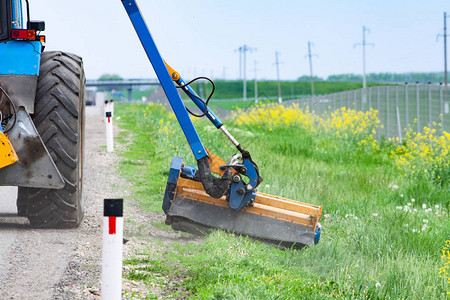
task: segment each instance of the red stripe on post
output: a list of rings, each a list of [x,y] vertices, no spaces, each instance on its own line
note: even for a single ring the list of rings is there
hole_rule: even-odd
[[[108,216],[109,222],[109,234],[116,234],[116,217],[114,216],[110,216],[109,218]]]

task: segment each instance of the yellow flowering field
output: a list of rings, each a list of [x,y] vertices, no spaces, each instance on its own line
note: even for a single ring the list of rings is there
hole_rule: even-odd
[[[425,127],[421,133],[414,132],[411,130],[408,131],[402,144],[398,145],[395,151],[392,151],[398,165],[405,173],[405,175],[434,181],[440,184],[448,182],[450,170],[450,134],[444,131],[441,136],[437,135],[436,130]]]
[[[377,129],[382,127],[377,116],[378,112],[372,109],[365,112],[348,109],[344,107],[325,115],[319,116],[310,112],[308,108],[304,109],[295,104],[288,107],[276,104],[271,104],[252,108],[252,109],[234,111],[231,117],[237,125],[256,125],[260,128],[265,127],[270,131],[278,127],[298,127],[316,134],[325,134],[335,137],[340,143],[357,150],[368,149],[376,151],[380,151],[380,145],[376,140]],[[391,145],[396,149],[390,152],[396,164],[406,176],[421,179],[432,180],[440,184],[444,184],[448,182],[450,175],[450,133],[444,132],[440,135],[433,129],[426,127],[419,134],[409,129],[402,143],[399,143],[398,138],[390,140]]]

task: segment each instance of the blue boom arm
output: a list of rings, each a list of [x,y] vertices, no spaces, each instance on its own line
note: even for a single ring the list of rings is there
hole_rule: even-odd
[[[145,51],[151,63],[165,93],[187,139],[195,158],[198,160],[202,158],[207,157],[207,153],[193,124],[184,105],[180,96],[177,91],[171,76],[168,71],[163,60],[149,31],[137,4],[134,0],[121,0],[126,10],[140,40]]]
[[[144,49],[151,63],[165,93],[181,127],[186,138],[197,161],[199,170],[196,173],[196,177],[201,181],[206,192],[211,196],[215,198],[219,198],[226,194],[229,201],[229,206],[234,210],[240,210],[249,203],[253,202],[256,193],[255,188],[259,185],[262,180],[256,165],[252,160],[248,151],[244,150],[242,147],[228,131],[218,117],[207,107],[207,103],[203,102],[193,89],[164,61],[159,52],[137,4],[135,0],[121,0],[134,27]],[[242,164],[226,165],[220,166],[225,171],[221,178],[216,178],[211,175],[211,171],[208,159],[208,155],[190,118],[187,110],[177,90],[175,83],[186,93],[202,112],[202,116],[206,116],[217,128],[221,130],[242,154]],[[232,175],[231,168],[249,178],[249,182],[245,183],[240,176],[234,175],[231,181]]]

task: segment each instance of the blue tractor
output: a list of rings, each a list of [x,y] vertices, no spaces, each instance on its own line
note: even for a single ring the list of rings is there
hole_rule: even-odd
[[[31,21],[28,0],[0,0],[0,181],[0,185],[11,186],[18,186],[17,206],[19,215],[26,216],[33,227],[54,228],[66,228],[77,227],[83,219],[82,195],[82,172],[85,93],[85,78],[82,58],[73,54],[58,51],[44,52],[45,36],[41,34],[45,28],[44,21]],[[26,20],[23,16],[26,11]]]

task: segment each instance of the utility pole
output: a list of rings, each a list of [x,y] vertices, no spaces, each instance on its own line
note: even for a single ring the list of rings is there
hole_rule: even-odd
[[[444,83],[447,88],[448,82],[447,61],[447,32],[446,21],[448,17],[445,11],[444,14],[444,24],[443,31],[444,29],[444,34],[439,34],[437,37],[437,41],[440,36],[442,36],[444,39]]]
[[[366,43],[365,33],[368,32],[370,32],[370,29],[369,29],[364,26],[362,28],[362,43],[358,43],[353,46],[355,47],[360,45],[362,46],[363,54],[363,94],[362,92],[363,97],[363,101],[365,104],[366,100],[366,49],[366,45],[375,46],[371,43]]]
[[[366,31],[370,33],[370,29],[363,26],[362,29],[362,43],[360,43],[354,44],[354,47],[361,45],[362,46],[363,54],[363,87],[365,90],[366,86],[366,49],[365,49],[367,45],[372,46],[374,46],[374,44],[370,43],[366,43],[365,35]]]
[[[242,79],[242,47],[237,48],[239,49],[235,49],[235,53],[237,50],[239,53],[239,79]]]
[[[238,50],[240,53],[240,65],[242,62],[243,76],[243,99],[244,101],[247,99],[247,95],[246,76],[246,53],[247,51],[252,52],[257,49],[251,48],[250,47],[246,45],[244,45],[240,47],[239,46]],[[243,63],[241,60],[241,55],[243,58]]]
[[[254,61],[254,94],[255,104],[258,104],[258,95],[257,78],[257,63],[255,59]]]
[[[449,85],[448,84],[447,63],[447,44],[446,23],[447,15],[446,17],[446,12],[444,12],[444,78],[445,86]]]
[[[309,58],[310,70],[311,89],[312,96],[314,96],[315,95],[314,86],[313,72],[312,61],[312,56],[318,56],[314,54],[311,54],[311,45],[313,45],[314,44],[309,41],[308,42],[308,54],[304,57],[308,57]]]
[[[279,67],[279,63],[278,58],[279,52],[277,51],[275,52],[276,60],[275,62],[276,66],[277,73],[278,89],[278,101],[281,105],[282,101],[281,92],[280,84]]]

